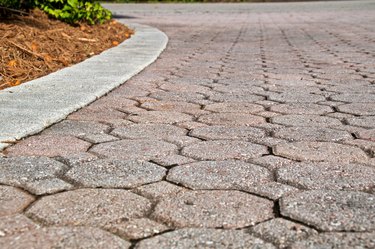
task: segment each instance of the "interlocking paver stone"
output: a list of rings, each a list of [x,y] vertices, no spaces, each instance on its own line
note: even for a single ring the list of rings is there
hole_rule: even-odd
[[[103,134],[89,134],[81,135],[78,137],[90,143],[91,143],[95,144],[109,142],[118,140],[118,138],[107,134],[101,133]]]
[[[212,104],[205,106],[204,110],[215,112],[224,113],[249,113],[251,114],[258,113],[265,110],[263,106],[251,103],[241,102],[225,102],[223,103],[218,103]]]
[[[139,187],[134,190],[134,192],[143,196],[150,199],[158,199],[163,198],[169,195],[173,195],[176,194],[181,191],[185,189],[183,188],[165,181],[161,181],[159,182],[150,184]]]
[[[369,160],[367,156],[361,149],[351,146],[339,144],[328,142],[294,142],[292,143],[284,144],[280,144],[275,146],[273,151],[275,155],[282,156],[291,159],[301,161],[317,161],[344,162],[355,162],[364,163]]]
[[[182,149],[182,154],[188,157],[191,157],[198,160],[223,160],[232,159],[247,160],[253,158],[260,157],[265,154],[269,154],[268,153],[267,147],[243,141],[221,140],[217,140],[213,141],[207,141],[199,142],[195,144],[188,146]]]
[[[265,131],[257,128],[244,126],[234,126],[236,127],[228,126],[210,126],[206,127],[201,127],[194,129],[190,132],[190,136],[192,136],[207,140],[241,140],[250,141],[255,138],[262,138],[266,135]]]
[[[285,248],[294,242],[302,240],[317,234],[316,230],[310,228],[297,223],[293,222],[280,218],[276,218],[259,224],[252,228],[251,230],[256,236],[261,238],[267,241],[269,241],[276,245],[280,248]]]
[[[87,121],[65,120],[49,128],[44,131],[43,132],[44,135],[63,135],[82,136],[88,134],[99,134],[107,132],[109,130],[109,126],[97,122]]]
[[[272,94],[269,95],[268,99],[272,101],[276,101],[284,103],[289,103],[293,102],[302,103],[316,103],[320,101],[325,101],[326,99],[325,97],[320,95],[298,92],[289,91],[291,92],[276,93]]]
[[[359,131],[356,135],[357,137],[362,139],[371,141],[375,142],[375,129],[371,129],[369,130]]]
[[[375,248],[375,239],[374,241],[375,233],[373,232],[371,233],[326,233],[313,236],[303,241],[297,242],[290,246],[291,249],[298,249],[303,248],[307,249],[330,248],[350,249],[355,248]]]
[[[31,208],[27,210],[26,214],[36,220],[41,221],[45,224],[51,225],[96,226],[103,226],[109,223],[122,219],[140,218],[146,214],[151,208],[151,202],[142,197],[125,190],[115,189],[79,189],[77,190],[64,192],[44,197],[38,200]]]
[[[163,232],[169,229],[166,225],[161,224],[147,218],[142,218],[136,219],[119,223],[107,225],[106,229],[119,236],[129,240],[137,240],[152,236]]]
[[[124,140],[106,143],[101,144],[93,146],[90,151],[110,158],[130,160],[149,160],[155,157],[161,156],[165,156],[173,154],[177,151],[177,146],[163,141],[153,140],[148,140],[143,139],[139,140]]]
[[[181,229],[163,234],[149,239],[144,240],[138,243],[135,248],[137,249],[164,248],[188,249],[193,248],[209,248],[224,249],[228,248],[239,249],[245,248],[252,249],[261,248],[268,249],[272,249],[276,248],[272,244],[264,242],[263,240],[254,237],[244,231],[236,230],[221,230],[202,228],[187,228],[185,229]]]
[[[302,115],[288,114],[290,115],[285,115],[273,117],[272,119],[272,123],[281,124],[281,125],[290,126],[309,127],[313,126],[322,127],[331,127],[343,125],[342,124],[339,120],[334,118],[315,115]]]
[[[174,101],[189,102],[196,103],[205,98],[205,96],[199,93],[188,93],[184,92],[180,93],[176,92],[158,92],[150,94],[150,97],[160,100],[167,101]]]
[[[204,161],[176,167],[170,170],[167,177],[167,180],[180,184],[193,189],[231,189],[246,190],[255,185],[262,185],[272,180],[271,173],[266,169],[262,167],[238,161]]]
[[[348,118],[345,120],[349,123],[348,124],[355,126],[358,126],[366,128],[375,128],[375,116],[362,116],[358,117]]]
[[[323,163],[311,163],[300,163],[278,169],[276,174],[278,182],[306,189],[321,189],[344,190],[350,190],[365,191],[375,187],[375,169],[357,164],[342,164],[322,162]]]
[[[374,195],[361,192],[339,191],[329,190],[312,190],[285,196],[280,201],[281,214],[290,218],[315,227],[322,231],[373,231],[375,228],[375,211],[374,207],[375,203],[375,197]]]
[[[162,139],[167,137],[178,136],[183,136],[186,134],[186,130],[175,126],[163,124],[134,124],[136,125],[131,125],[124,127],[119,127],[114,129],[111,133],[116,136],[123,138],[134,139]]]
[[[32,229],[37,229],[39,226],[33,222],[28,218],[25,216],[21,214],[15,214],[17,215],[2,216],[0,220],[0,241],[2,237],[3,237],[21,233]]]
[[[346,131],[336,130],[328,128],[322,127],[286,127],[275,131],[273,135],[276,137],[291,141],[324,141],[331,142],[340,141],[344,140],[353,139],[352,135]]]
[[[6,150],[7,155],[14,156],[45,156],[52,157],[68,155],[87,151],[91,144],[82,140],[72,136],[50,135],[42,135],[38,136],[33,136],[21,141],[15,145],[11,147]]]
[[[290,164],[294,163],[294,161],[281,157],[276,156],[272,155],[267,155],[265,156],[251,160],[252,163],[258,164],[272,171],[273,171],[278,168],[283,167]]]
[[[8,186],[0,186],[0,216],[5,216],[18,213],[22,211],[30,204],[36,199],[32,196],[21,190],[14,187]]]
[[[151,123],[172,124],[181,122],[190,121],[193,119],[190,115],[178,112],[156,111],[147,111],[149,112],[144,112],[136,115],[132,115],[128,117],[128,119],[134,122],[139,123]]]
[[[141,107],[151,110],[158,111],[168,111],[181,112],[191,114],[199,113],[202,111],[200,107],[200,105],[195,104],[186,102],[172,101],[158,101],[154,100],[156,101],[148,101],[142,104]]]
[[[347,102],[352,103],[373,103],[375,99],[375,94],[353,93],[342,93],[344,94],[331,95],[330,98],[331,99],[335,101]]]
[[[247,191],[254,194],[268,198],[274,200],[276,200],[280,198],[285,195],[293,193],[300,191],[298,188],[288,185],[282,184],[278,182],[271,182],[267,183],[250,187]]]
[[[211,191],[203,190],[201,191],[187,191],[181,192],[174,196],[166,198],[160,201],[155,208],[153,215],[156,219],[175,227],[208,227],[213,228],[217,227],[232,228],[239,228],[255,224],[273,217],[273,204],[271,201],[247,194],[242,192],[217,190]]]
[[[265,119],[261,117],[245,113],[212,113],[214,114],[209,114],[203,115],[199,117],[198,121],[201,122],[211,125],[232,125],[236,126],[254,125],[262,123],[265,123]]]
[[[255,95],[244,93],[212,93],[214,94],[210,94],[209,99],[210,100],[217,102],[250,102],[263,100],[265,99],[263,96]]]
[[[83,227],[50,227],[46,228],[36,229],[12,236],[0,238],[0,248],[36,248],[40,249],[57,248],[99,248],[97,249],[111,248],[126,249],[130,247],[130,243],[117,237],[107,232],[97,228]]]
[[[76,165],[66,173],[66,177],[76,182],[85,187],[124,188],[133,188],[148,183],[160,181],[166,175],[166,169],[155,164],[143,161],[110,160],[106,159]]]
[[[375,115],[375,103],[353,103],[349,104],[341,105],[337,107],[338,111],[351,114],[363,116],[371,116]]]
[[[67,166],[57,161],[43,157],[12,157],[10,158],[0,158],[0,183],[23,188],[35,194],[41,194],[55,192],[67,189],[69,184],[57,179],[57,176],[68,168]]]

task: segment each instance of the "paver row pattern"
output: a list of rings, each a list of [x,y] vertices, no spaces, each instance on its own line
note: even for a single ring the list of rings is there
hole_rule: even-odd
[[[155,26],[166,32],[170,39],[168,47],[155,63],[117,89],[39,134],[22,140],[6,150],[0,161],[0,248],[295,248],[375,248],[375,38],[374,21],[375,5],[369,1],[273,4],[153,5],[108,5],[118,15],[134,17],[136,21]]]

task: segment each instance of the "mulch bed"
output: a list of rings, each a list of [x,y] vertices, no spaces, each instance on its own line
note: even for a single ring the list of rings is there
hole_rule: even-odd
[[[107,49],[117,45],[132,35],[133,31],[121,24],[113,20],[101,25],[96,25],[92,26],[85,24],[81,24],[74,26],[69,25],[60,21],[48,18],[46,14],[39,10],[33,10],[28,15],[18,16],[13,16],[7,19],[0,19],[0,90],[9,87],[18,85],[31,80],[48,74],[62,68],[75,64],[84,60]]]

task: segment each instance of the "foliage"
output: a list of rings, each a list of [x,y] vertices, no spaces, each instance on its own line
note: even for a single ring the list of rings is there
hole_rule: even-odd
[[[103,7],[97,2],[93,0],[34,0],[37,7],[41,9],[50,15],[56,18],[71,24],[75,24],[79,21],[86,21],[90,24],[102,23],[107,20],[111,19],[111,12]]]
[[[25,0],[0,0],[0,6],[3,10],[14,11],[28,9],[34,7],[39,8],[51,16],[55,18],[71,24],[75,24],[80,21],[85,21],[91,24],[103,23],[105,21],[111,19],[112,15],[110,11],[102,7],[98,1],[92,0]]]

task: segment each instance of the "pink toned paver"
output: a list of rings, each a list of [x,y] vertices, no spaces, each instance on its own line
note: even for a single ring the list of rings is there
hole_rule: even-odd
[[[375,5],[369,0],[306,3],[260,4],[107,5],[117,16],[157,27],[170,36],[167,48],[153,64],[112,92],[40,133],[18,142],[4,151],[4,157],[0,159],[0,248],[48,248],[52,247],[123,248],[374,248],[375,162],[374,118],[375,102],[375,47]]]

